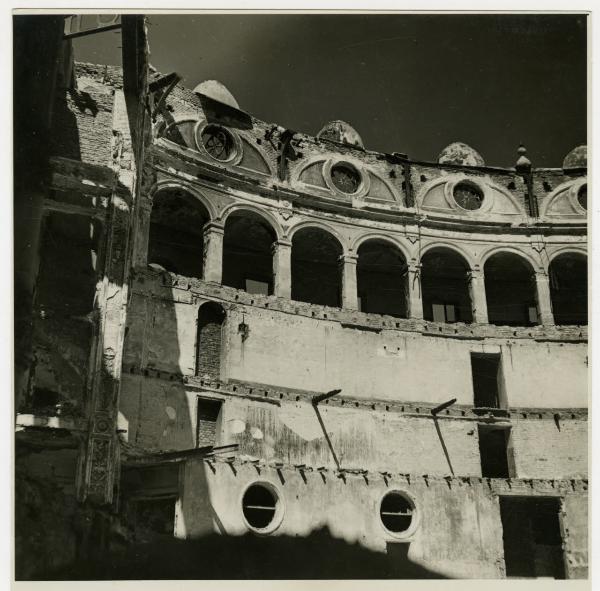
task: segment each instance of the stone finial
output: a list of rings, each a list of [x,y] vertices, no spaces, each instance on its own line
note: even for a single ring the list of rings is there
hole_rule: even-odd
[[[349,124],[340,120],[336,120],[328,123],[321,129],[317,135],[317,138],[332,141],[336,143],[349,145],[365,149],[363,142],[357,131]]]
[[[206,80],[197,85],[194,89],[195,93],[203,94],[211,98],[239,110],[239,106],[236,100],[229,90],[221,83],[215,80]]]
[[[526,156],[527,150],[523,144],[520,144],[519,148],[518,148],[517,152],[519,156],[515,165],[516,170],[526,172],[531,170],[532,164],[528,157]]]
[[[563,162],[562,166],[564,170],[587,168],[587,145],[580,145],[575,148],[568,153]]]
[[[443,164],[449,164],[465,166],[484,166],[485,162],[482,156],[474,149],[470,146],[462,142],[453,142],[444,148],[440,153],[438,157],[438,163]]]

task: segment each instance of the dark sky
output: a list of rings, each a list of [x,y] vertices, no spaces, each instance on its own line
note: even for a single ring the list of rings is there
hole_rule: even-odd
[[[161,73],[179,72],[190,89],[204,79],[220,79],[236,97],[240,107],[258,118],[313,135],[328,121],[341,118],[353,125],[362,137],[366,148],[384,152],[400,151],[417,160],[436,160],[441,149],[452,141],[464,141],[479,151],[489,165],[513,166],[519,142],[525,143],[534,166],[560,166],[567,151],[586,141],[586,17],[582,15],[431,15],[385,14],[325,15],[258,14],[190,15],[149,15],[151,62]],[[119,63],[119,34],[105,33],[78,40],[75,59],[105,63]]]

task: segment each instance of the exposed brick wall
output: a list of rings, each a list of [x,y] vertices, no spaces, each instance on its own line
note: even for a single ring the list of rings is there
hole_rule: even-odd
[[[588,456],[588,424],[586,420],[572,420],[558,419],[557,421],[551,420],[517,420],[512,426],[512,438],[517,476],[521,478],[562,478],[583,477],[587,476]]]
[[[74,69],[76,78],[90,78],[93,80],[102,84],[116,88],[122,88],[123,84],[123,74],[121,66],[114,66],[88,63],[84,62],[75,62]]]
[[[91,88],[85,91],[61,89],[56,97],[51,140],[51,154],[98,165],[108,165],[111,161],[111,146],[113,115],[112,114],[114,98],[112,89],[100,90]]]
[[[200,376],[208,375],[213,378],[218,378],[220,374],[221,345],[222,325],[224,317],[224,312],[220,306],[212,304],[206,304],[200,308],[198,318],[197,361],[196,374]]]
[[[219,401],[210,400],[199,398],[198,403],[197,441],[198,447],[215,445],[216,441],[216,430],[218,418],[221,410],[222,403]]]

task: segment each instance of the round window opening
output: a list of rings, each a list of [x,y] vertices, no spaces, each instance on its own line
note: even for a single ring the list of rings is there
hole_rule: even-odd
[[[356,193],[361,183],[361,178],[359,172],[349,164],[339,164],[335,164],[331,169],[331,179],[335,187],[341,191],[349,194]]]
[[[587,210],[587,184],[583,184],[579,189],[577,194],[577,198],[578,202],[583,209]]]
[[[380,517],[383,524],[387,530],[396,534],[406,532],[410,527],[413,522],[414,514],[414,507],[411,501],[399,492],[390,492],[384,496],[381,503],[380,510]]]
[[[242,501],[243,514],[248,524],[253,528],[259,530],[263,530],[272,525],[275,519],[279,503],[280,502],[274,490],[259,484],[253,484],[245,491]]]
[[[484,199],[482,191],[478,188],[468,183],[458,183],[453,190],[453,195],[457,204],[464,209],[473,211],[481,208]]]
[[[233,157],[235,150],[235,144],[232,136],[227,130],[219,126],[213,125],[207,125],[202,131],[201,138],[202,144],[209,155],[218,160],[223,161],[228,161]]]

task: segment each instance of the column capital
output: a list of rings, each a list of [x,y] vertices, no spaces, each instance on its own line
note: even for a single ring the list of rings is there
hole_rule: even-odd
[[[542,282],[540,281],[549,282],[549,273],[544,270],[536,270],[535,273],[535,278],[537,282]]]
[[[219,234],[224,234],[224,226],[221,222],[211,221],[205,224],[203,228],[203,233],[206,234],[212,233]]]
[[[358,255],[354,254],[347,253],[340,255],[338,258],[338,262],[341,264],[349,264],[356,265],[358,260]]]
[[[474,269],[469,269],[466,271],[467,277],[469,281],[474,280],[482,280],[484,277],[484,273],[482,269],[478,268]]]
[[[274,241],[271,245],[271,249],[273,253],[280,249],[284,249],[289,248],[291,249],[292,245],[292,241],[285,239],[279,239]]]
[[[422,267],[422,263],[420,261],[410,260],[412,261],[407,261],[407,268],[410,273],[419,273]]]

